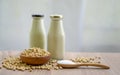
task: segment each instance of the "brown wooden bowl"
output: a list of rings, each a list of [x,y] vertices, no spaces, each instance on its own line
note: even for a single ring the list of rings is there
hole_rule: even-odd
[[[21,55],[20,56],[21,60],[26,63],[28,64],[35,65],[45,64],[46,63],[50,60],[51,56],[52,55],[38,57],[28,57]]]

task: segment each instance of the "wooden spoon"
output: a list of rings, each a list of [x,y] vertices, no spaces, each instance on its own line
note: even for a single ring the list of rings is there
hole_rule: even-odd
[[[57,62],[58,64],[59,65],[63,67],[64,68],[73,68],[81,66],[91,66],[100,67],[104,69],[109,69],[111,67],[98,63],[75,63],[70,60],[61,60]]]

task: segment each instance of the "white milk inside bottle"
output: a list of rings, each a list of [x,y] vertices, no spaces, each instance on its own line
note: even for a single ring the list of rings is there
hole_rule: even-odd
[[[30,34],[30,47],[38,47],[42,49],[45,49],[46,45],[45,47],[46,43],[46,38],[45,34],[44,21],[43,19],[44,15],[32,15],[33,18],[31,31]]]
[[[65,44],[65,36],[63,26],[62,19],[64,18],[60,15],[52,15],[50,16],[51,20],[50,29],[49,30],[47,38],[48,36],[48,41],[47,39],[48,43],[48,50],[51,54],[52,58],[57,59],[63,59],[64,58]]]

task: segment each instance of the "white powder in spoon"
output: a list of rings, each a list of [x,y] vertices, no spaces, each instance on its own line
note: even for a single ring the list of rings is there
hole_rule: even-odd
[[[75,63],[70,60],[60,60],[56,63],[61,64],[77,64]]]

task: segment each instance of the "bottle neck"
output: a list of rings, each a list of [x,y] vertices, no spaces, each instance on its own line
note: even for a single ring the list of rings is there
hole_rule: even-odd
[[[32,26],[32,28],[36,28],[37,29],[42,28],[44,23],[42,22],[44,21],[43,18],[37,17],[33,17]]]
[[[52,25],[56,27],[61,27],[62,25],[62,20],[52,20],[51,22],[51,26]]]
[[[39,24],[43,22],[43,18],[37,17],[33,17],[33,22],[35,25]]]
[[[63,28],[63,24],[62,20],[52,20],[51,23],[50,30],[49,31],[55,34],[56,32],[56,34],[61,33],[65,32],[64,31]]]

